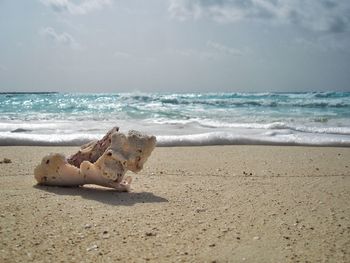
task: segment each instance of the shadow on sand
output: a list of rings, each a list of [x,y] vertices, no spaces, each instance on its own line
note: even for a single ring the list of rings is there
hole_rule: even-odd
[[[168,200],[162,197],[153,194],[149,192],[118,192],[113,189],[96,187],[91,186],[75,187],[61,187],[51,186],[35,185],[34,188],[59,195],[81,196],[82,198],[90,200],[94,200],[108,205],[119,206],[123,205],[126,206],[131,206],[138,203],[153,203],[168,202]]]

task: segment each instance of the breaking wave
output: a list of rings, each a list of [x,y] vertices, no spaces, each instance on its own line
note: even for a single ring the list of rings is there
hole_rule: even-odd
[[[134,129],[157,135],[159,146],[209,145],[236,144],[302,145],[335,146],[349,146],[350,136],[350,92],[311,92],[309,93],[157,93],[83,94],[55,93],[0,93],[0,145],[79,145],[88,141],[99,138],[109,129],[114,126],[120,126],[123,130]]]

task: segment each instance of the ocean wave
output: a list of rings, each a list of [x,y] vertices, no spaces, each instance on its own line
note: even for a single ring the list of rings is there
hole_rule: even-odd
[[[62,94],[58,93],[46,94],[13,95],[9,98],[0,93],[0,119],[12,119],[27,120],[44,119],[48,120],[53,119],[81,118],[88,119],[106,119],[110,118],[127,119],[134,118],[138,119],[151,118],[159,116],[165,116],[173,119],[185,116],[189,118],[198,113],[208,115],[213,111],[220,120],[224,111],[239,114],[253,114],[257,116],[265,117],[269,114],[283,113],[286,117],[293,115],[308,114],[312,111],[318,113],[330,115],[341,115],[350,118],[350,93],[332,93],[261,93],[257,94],[245,93],[170,94]]]
[[[0,140],[2,144],[76,145],[86,141],[92,136],[102,135],[112,126],[116,125],[122,128],[144,130],[159,136],[169,136],[160,138],[160,145],[181,145],[190,144],[201,145],[202,140],[204,144],[269,143],[288,143],[295,144],[299,143],[298,138],[329,138],[340,141],[350,135],[350,93],[334,92],[311,92],[309,93],[153,93],[88,94],[53,93],[35,94],[0,94]],[[289,136],[289,142],[283,141]]]
[[[74,134],[31,134],[19,133],[21,134],[15,133],[17,134],[0,133],[0,146],[79,146],[84,144],[90,141],[95,140],[101,138],[102,134],[82,134],[78,133]]]
[[[265,125],[265,128],[270,129],[284,129],[302,132],[310,133],[329,134],[350,135],[350,128],[348,127],[310,127],[302,125],[299,125],[295,126],[285,123],[271,123],[273,124],[269,124]]]
[[[214,95],[204,95],[191,97],[176,95],[170,95],[166,96],[164,95],[149,97],[147,97],[147,101],[158,102],[164,105],[182,105],[186,106],[191,105],[191,106],[200,105],[214,107],[290,107],[313,108],[350,108],[350,96],[342,96],[332,93],[328,95],[321,93],[309,94],[304,96],[293,94],[276,94],[260,95],[252,94],[243,96],[235,94],[229,95],[222,95],[218,94]]]
[[[328,136],[307,136],[299,134],[281,133],[249,134],[251,135],[222,132],[212,132],[214,133],[209,133],[190,135],[166,136],[157,136],[157,146],[200,146],[223,145],[284,145],[307,146],[319,146],[350,147],[350,137],[341,137],[343,138]]]
[[[261,123],[232,123],[212,120],[206,119],[197,119],[169,120],[161,120],[153,121],[153,123],[178,126],[184,128],[186,127],[191,128],[198,126],[199,127],[213,129],[243,129],[252,129],[275,130],[287,130],[308,133],[333,134],[346,135],[350,135],[350,127],[344,127],[322,126],[308,126],[300,124],[296,124],[283,122]],[[327,121],[316,121],[323,123]]]
[[[243,129],[227,132],[217,131],[219,132],[210,132],[194,134],[168,135],[157,135],[157,146],[199,146],[222,145],[293,145],[316,146],[350,146],[350,136],[346,135],[318,134],[312,134],[289,131],[277,130],[267,130],[269,131],[255,130],[249,131]],[[97,140],[104,135],[101,133],[88,134],[84,133],[64,134],[41,134],[0,132],[0,146],[11,146],[15,145],[22,146],[78,146],[93,140]]]

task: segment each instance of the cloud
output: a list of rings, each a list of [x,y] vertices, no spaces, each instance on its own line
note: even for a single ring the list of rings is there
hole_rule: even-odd
[[[199,59],[204,60],[213,60],[218,58],[217,52],[211,52],[206,50],[192,49],[178,49],[170,48],[166,50],[166,53],[170,55],[175,55],[176,57],[191,58]]]
[[[294,39],[294,43],[305,49],[314,50],[325,52],[332,51],[338,51],[345,52],[349,54],[350,50],[349,49],[350,38],[348,36],[344,36],[339,38],[335,38],[330,35],[325,35],[320,37],[312,38],[305,38],[301,37]]]
[[[270,19],[276,17],[276,7],[272,2],[276,1],[260,0],[191,0],[171,0],[169,11],[172,17],[178,18],[181,20],[191,19],[189,18],[197,19],[205,17],[212,19],[218,22],[228,23],[250,18],[255,19]]]
[[[226,46],[216,42],[210,41],[207,42],[207,47],[211,48],[217,51],[218,52],[223,53],[229,55],[236,56],[240,56],[244,55],[244,52],[238,49],[233,48],[229,47]]]
[[[211,41],[207,41],[207,42],[204,48],[198,49],[177,49],[171,48],[166,50],[167,54],[174,55],[186,58],[192,58],[204,60],[213,60],[222,59],[223,57],[234,56],[236,57],[245,55],[249,51],[245,50],[243,51],[241,50],[226,46],[217,42]]]
[[[41,35],[58,45],[68,46],[74,49],[79,49],[80,47],[79,43],[69,34],[65,32],[64,32],[60,34],[55,31],[56,30],[51,27],[45,27],[47,28],[42,28],[39,32]]]
[[[320,0],[316,1],[314,0],[307,2],[306,1],[303,5],[303,1],[299,0],[290,4],[289,8],[286,8],[285,17],[286,20],[291,23],[317,32],[334,33],[341,33],[349,31],[350,25],[350,2],[346,0],[333,1],[329,0]]]
[[[330,33],[341,33],[349,30],[350,26],[350,1],[346,0],[249,0],[170,0],[170,5],[168,9],[170,13],[171,17],[181,20],[208,18],[221,23],[232,23],[243,20],[270,22],[285,24],[293,24],[312,31]]]
[[[80,3],[76,3],[71,0],[41,0],[41,2],[47,6],[51,7],[55,12],[67,12],[74,15],[84,15],[93,11],[96,10],[103,8],[103,7],[111,4],[111,0],[82,0],[78,2]]]
[[[114,52],[113,56],[118,59],[128,59],[132,57],[132,55],[130,53],[117,51],[115,52]]]

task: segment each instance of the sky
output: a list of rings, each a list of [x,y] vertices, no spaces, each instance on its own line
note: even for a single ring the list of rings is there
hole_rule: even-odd
[[[0,92],[29,91],[90,92],[227,92],[350,91],[350,0],[344,0],[123,0],[0,0]]]

